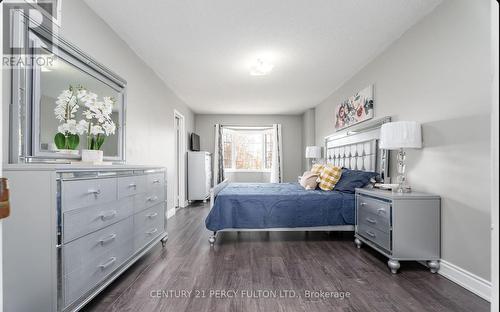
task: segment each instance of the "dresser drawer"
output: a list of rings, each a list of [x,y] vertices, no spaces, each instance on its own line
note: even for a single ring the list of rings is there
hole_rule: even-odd
[[[165,220],[165,213],[164,204],[160,204],[142,211],[134,215],[134,228],[136,232],[143,232],[149,230],[153,225],[157,224],[158,220]]]
[[[135,175],[137,176],[122,177],[118,178],[117,182],[118,186],[117,190],[119,199],[121,198],[146,192],[146,175]]]
[[[165,203],[165,199],[163,191],[159,191],[154,193],[140,194],[136,195],[134,201],[135,201],[134,212],[135,213],[142,211],[145,209],[150,208],[157,205]]]
[[[391,234],[383,232],[376,228],[371,226],[363,223],[357,225],[357,234],[374,243],[378,245],[388,251],[392,251],[391,244]]]
[[[163,172],[161,173],[153,173],[146,175],[146,177],[147,187],[148,191],[154,191],[159,189],[163,189],[165,186],[165,176]]]
[[[391,229],[391,227],[388,217],[387,219],[384,215],[374,214],[363,209],[359,209],[361,210],[358,210],[357,219],[357,224],[361,224],[362,223],[380,230],[381,231],[386,233],[390,233]]]
[[[66,211],[111,202],[117,199],[117,178],[105,178],[103,179],[80,180],[68,181],[63,181],[61,184],[62,212]]]
[[[86,265],[94,261],[103,261],[106,254],[120,246],[130,244],[133,236],[133,218],[130,217],[105,228],[63,245],[63,262],[64,274],[66,275],[72,272],[78,268]]]
[[[62,228],[63,232],[63,242],[66,243],[89,233],[100,229],[117,222],[132,215],[134,211],[135,198],[125,198],[114,202],[77,209],[66,212],[63,213],[63,224]]]
[[[97,232],[90,234],[63,247],[64,288],[64,300],[65,306],[70,304],[105,279],[107,275],[111,273],[128,259],[133,253],[133,239],[132,230],[133,226],[132,217],[117,223]]]
[[[68,274],[63,277],[64,283],[63,287],[64,291],[64,305],[68,306],[76,300],[80,298],[97,285],[105,280],[107,276],[123,264],[132,255],[133,249],[132,251],[133,246],[132,242],[129,242],[125,245],[117,246],[117,248],[113,249],[106,253],[99,259],[95,259],[87,265],[81,267]]]
[[[145,210],[134,215],[134,227],[135,231],[134,240],[134,250],[138,250],[154,239],[159,235],[164,232],[164,227],[165,213],[164,206],[165,205],[161,204]]]
[[[391,210],[391,203],[371,198],[366,196],[357,195],[356,202],[357,200],[357,213],[364,212],[370,213],[376,215],[380,218],[387,219],[390,224]]]

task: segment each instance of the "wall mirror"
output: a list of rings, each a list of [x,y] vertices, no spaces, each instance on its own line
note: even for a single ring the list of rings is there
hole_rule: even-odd
[[[45,61],[34,62],[29,66],[13,69],[11,120],[11,162],[68,161],[80,159],[81,149],[87,148],[88,139],[87,134],[91,129],[80,122],[89,120],[84,113],[88,110],[78,92],[84,91],[88,94],[94,93],[97,97],[94,103],[102,103],[105,98],[112,100],[112,108],[109,112],[109,116],[116,128],[113,132],[107,132],[101,148],[107,161],[125,162],[125,132],[126,82],[108,69],[53,32],[51,27],[40,25],[33,27],[28,17],[19,12],[19,16],[14,19],[14,36],[24,48],[26,54],[34,56],[41,55]],[[62,114],[81,126],[75,134],[77,144],[62,144],[54,137],[63,130],[59,127],[67,122],[56,117]],[[74,107],[73,112],[57,113],[58,100],[66,90],[72,90],[73,104],[65,107]]]

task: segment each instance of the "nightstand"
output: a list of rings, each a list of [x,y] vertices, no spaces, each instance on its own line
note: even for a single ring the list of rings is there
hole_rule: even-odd
[[[431,272],[435,273],[439,270],[440,250],[440,197],[435,195],[417,192],[405,193],[394,193],[390,191],[374,189],[356,189],[356,197],[355,204],[356,210],[355,243],[359,249],[363,243],[371,247],[389,258],[388,265],[392,273],[396,274],[400,266],[400,261],[425,261]]]

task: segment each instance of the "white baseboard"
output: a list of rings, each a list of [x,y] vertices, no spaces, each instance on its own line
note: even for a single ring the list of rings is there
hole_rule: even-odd
[[[176,209],[174,208],[170,208],[172,209],[168,209],[167,212],[167,219],[168,219],[174,216],[176,212]]]
[[[441,259],[440,264],[440,269],[438,272],[439,274],[463,287],[468,290],[484,299],[490,302],[491,300],[491,295],[492,283],[470,272],[451,263]]]

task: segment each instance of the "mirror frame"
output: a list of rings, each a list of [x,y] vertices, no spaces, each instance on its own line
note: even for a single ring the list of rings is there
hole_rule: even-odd
[[[39,105],[36,101],[41,96],[38,82],[40,71],[40,66],[34,66],[25,66],[12,69],[12,102],[10,112],[10,133],[9,137],[10,157],[9,163],[44,162],[69,162],[78,160],[82,156],[55,152],[41,151],[39,143],[40,134]],[[107,85],[118,92],[120,99],[117,101],[120,105],[119,109],[120,113],[117,127],[118,143],[118,156],[104,156],[104,160],[119,163],[125,163],[126,123],[126,81],[57,34],[58,27],[53,23],[49,25],[43,24],[33,28],[29,18],[20,10],[14,13],[12,19],[13,23],[12,41],[19,46],[24,47],[24,54],[28,56],[33,55],[30,42],[33,35],[42,41],[49,44],[51,52],[57,58],[62,59],[87,74]]]

